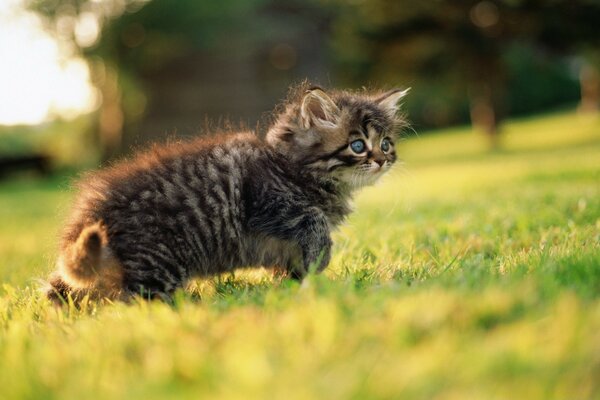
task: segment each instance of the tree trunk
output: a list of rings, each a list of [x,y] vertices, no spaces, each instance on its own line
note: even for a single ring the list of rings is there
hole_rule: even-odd
[[[122,143],[124,120],[124,115],[121,102],[121,92],[118,80],[118,73],[111,68],[106,67],[104,81],[101,86],[102,100],[102,104],[99,111],[98,134],[100,143],[101,161],[105,162],[119,153]]]
[[[579,108],[580,111],[585,112],[597,112],[600,108],[600,74],[596,68],[590,64],[585,63],[580,70],[579,78],[581,91],[581,98]]]
[[[472,86],[469,94],[470,102],[470,115],[472,126],[477,129],[485,133],[489,141],[490,146],[493,150],[499,146],[498,103],[495,99],[489,84],[482,83]]]
[[[467,57],[469,67],[465,76],[468,86],[468,92],[470,104],[470,114],[472,126],[485,134],[489,144],[489,148],[493,150],[498,148],[500,143],[500,133],[499,124],[503,117],[506,80],[506,73],[500,56],[501,50],[491,42],[485,49],[478,48],[474,49],[477,55],[473,57]]]

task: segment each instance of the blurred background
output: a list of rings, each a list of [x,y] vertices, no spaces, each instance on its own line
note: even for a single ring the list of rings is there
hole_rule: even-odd
[[[228,1],[172,0],[3,0],[0,4],[0,175],[9,176],[13,171],[32,170],[44,173],[54,169],[82,169],[127,153],[146,142],[200,134],[212,128],[230,125],[262,129],[260,123],[286,94],[288,87],[305,79],[326,87],[348,88],[373,87],[413,87],[405,107],[415,130],[421,134],[432,128],[471,124],[474,138],[484,138],[490,149],[502,148],[503,121],[509,117],[576,109],[581,113],[597,113],[600,101],[600,2],[595,0],[418,0],[232,0]]]
[[[0,399],[112,399],[217,398],[600,399],[600,35],[600,0],[0,0]],[[246,271],[193,282],[186,293],[177,293],[172,301],[103,307],[88,303],[56,313],[39,296],[42,282],[55,267],[60,231],[73,203],[72,181],[80,172],[109,163],[150,142],[197,135],[229,125],[263,130],[272,109],[286,96],[289,86],[307,79],[326,88],[412,88],[403,105],[413,126],[397,149],[402,162],[379,184],[356,195],[356,211],[334,236],[333,258],[324,278],[313,277],[301,288],[279,283],[264,271]]]

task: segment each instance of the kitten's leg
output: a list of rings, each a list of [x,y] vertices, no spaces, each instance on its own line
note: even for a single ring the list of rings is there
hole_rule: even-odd
[[[88,292],[87,290],[73,288],[66,283],[59,274],[55,272],[50,277],[44,290],[46,296],[55,306],[61,306],[67,303],[69,296],[76,303],[80,301]]]
[[[149,258],[144,259],[128,260],[123,262],[124,271],[123,278],[123,287],[127,297],[141,297],[145,299],[157,299],[168,300],[176,289],[184,286],[184,281],[180,276],[176,276],[170,269],[163,264],[156,262],[150,262]]]
[[[291,277],[301,281],[312,267],[316,268],[315,272],[319,273],[326,268],[330,261],[332,241],[330,237],[326,217],[321,213],[311,214],[305,216],[305,226],[299,227],[296,237],[302,250],[302,268],[296,267],[291,270]]]
[[[251,228],[276,237],[280,239],[296,242],[300,247],[302,254],[302,261],[298,263],[290,263],[288,272],[293,279],[300,280],[308,273],[311,267],[316,266],[316,272],[320,272],[327,267],[329,262],[332,242],[330,237],[327,219],[323,212],[315,207],[303,207],[299,205],[288,204],[288,206],[276,208],[272,206],[265,210],[260,210],[250,219],[249,224]],[[277,212],[273,213],[274,208]]]
[[[156,235],[151,237],[140,238],[134,242],[132,238],[128,238],[127,246],[119,247],[115,245],[118,249],[123,271],[122,278],[122,287],[128,297],[139,297],[147,299],[159,298],[168,299],[176,289],[184,287],[189,277],[188,265],[192,262],[186,258],[190,251],[176,238]]]

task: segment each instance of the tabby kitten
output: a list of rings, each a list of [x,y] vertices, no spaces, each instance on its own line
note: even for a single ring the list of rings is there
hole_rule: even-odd
[[[329,264],[332,241],[329,234],[351,212],[349,202],[354,190],[374,182],[396,162],[394,143],[405,120],[398,114],[399,102],[407,91],[394,90],[386,93],[356,93],[300,88],[283,107],[263,140],[252,133],[240,133],[159,147],[134,158],[90,175],[81,182],[73,213],[63,234],[57,271],[51,276],[48,297],[58,302],[69,294],[76,300],[87,294],[93,298],[129,299],[137,294],[152,298],[168,296],[191,278],[217,274],[243,267],[271,267],[285,271],[290,277],[301,280],[312,267],[319,273]]]

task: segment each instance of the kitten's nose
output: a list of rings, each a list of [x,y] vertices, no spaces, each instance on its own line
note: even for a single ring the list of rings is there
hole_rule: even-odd
[[[385,159],[374,159],[374,160],[381,168],[384,165],[385,161]]]

